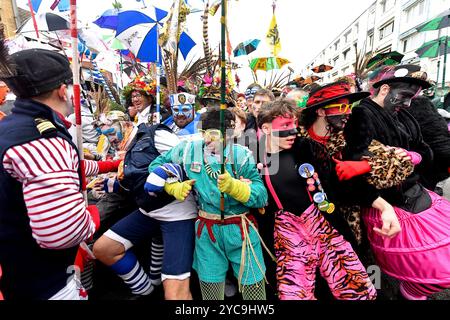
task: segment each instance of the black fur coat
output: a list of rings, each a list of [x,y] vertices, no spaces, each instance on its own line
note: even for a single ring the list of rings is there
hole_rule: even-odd
[[[435,107],[429,99],[425,97],[419,97],[414,99],[408,112],[416,119],[420,127],[424,141],[429,145],[432,150],[434,155],[433,164],[431,168],[421,174],[421,181],[424,186],[430,190],[434,190],[438,182],[447,179],[449,176],[448,169],[450,166],[450,134],[447,123],[443,117],[438,112]]]
[[[422,157],[422,161],[420,165],[416,166],[414,173],[410,176],[400,185],[388,189],[380,190],[373,188],[368,192],[378,194],[389,202],[394,205],[403,204],[405,200],[403,193],[415,184],[420,179],[420,173],[429,170],[432,163],[433,155],[432,151],[428,145],[424,142],[418,122],[414,118],[411,114],[404,110],[400,110],[397,115],[392,115],[372,100],[368,98],[363,100],[358,107],[354,108],[350,119],[346,126],[344,134],[347,142],[347,146],[344,152],[344,158],[348,160],[359,160],[364,156],[370,156],[368,148],[373,139],[378,141],[387,146],[398,147],[419,153]]]

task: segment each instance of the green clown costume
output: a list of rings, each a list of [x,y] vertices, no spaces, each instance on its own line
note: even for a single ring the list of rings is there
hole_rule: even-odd
[[[244,298],[250,300],[265,299],[264,281],[265,277],[265,269],[260,238],[256,228],[256,221],[249,212],[250,208],[262,208],[266,205],[268,197],[267,192],[257,170],[251,151],[239,145],[228,144],[224,152],[226,156],[226,171],[230,174],[229,181],[246,189],[241,192],[224,192],[225,203],[224,208],[224,220],[221,220],[221,192],[218,186],[218,178],[220,174],[220,157],[207,151],[204,140],[183,142],[152,162],[149,168],[150,173],[157,168],[167,163],[179,164],[184,170],[188,178],[195,181],[194,188],[198,196],[199,216],[196,222],[196,240],[193,267],[198,273],[201,284],[202,295],[204,299],[212,299],[223,300],[226,274],[230,263],[237,278]],[[238,180],[242,177],[245,181]]]

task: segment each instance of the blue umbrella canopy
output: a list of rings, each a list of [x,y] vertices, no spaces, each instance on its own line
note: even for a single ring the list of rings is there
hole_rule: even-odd
[[[118,13],[122,11],[118,9],[108,9],[98,18],[93,22],[93,23],[102,28],[116,30],[118,23]]]
[[[260,42],[260,40],[258,39],[252,39],[241,43],[235,48],[233,52],[235,57],[240,56],[247,55],[255,51],[257,48]]]
[[[157,50],[160,50],[158,43],[158,28],[162,27],[164,19],[168,16],[168,12],[155,7],[155,18],[151,17],[144,13],[136,10],[119,11],[115,18],[108,19],[104,19],[103,24],[116,31],[116,38],[120,39],[136,57],[138,59],[143,62],[157,62]],[[185,59],[196,43],[187,33],[183,32],[180,37],[179,44],[179,50]],[[161,56],[159,51],[159,58]]]

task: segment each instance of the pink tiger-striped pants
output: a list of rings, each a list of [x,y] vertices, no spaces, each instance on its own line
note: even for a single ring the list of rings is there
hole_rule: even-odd
[[[351,246],[329,223],[315,207],[311,206],[299,217],[284,211],[280,211],[276,214],[274,235],[275,241],[275,250],[277,261],[277,281],[278,293],[280,300],[316,300],[314,295],[316,271],[318,267],[321,275],[327,282],[334,297],[339,300],[374,300],[376,296],[376,290],[369,278],[368,274]]]

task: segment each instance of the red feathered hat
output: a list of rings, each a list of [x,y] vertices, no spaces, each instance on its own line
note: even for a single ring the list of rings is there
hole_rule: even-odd
[[[325,85],[311,91],[307,103],[307,108],[318,108],[326,106],[332,103],[341,99],[348,99],[350,104],[370,96],[370,92],[362,92],[352,93],[350,84],[346,82],[342,81],[338,81],[330,84]]]

